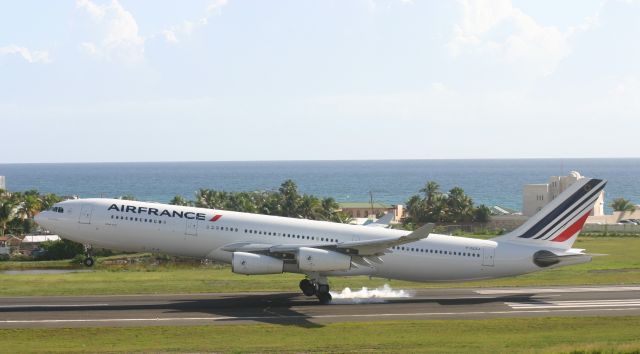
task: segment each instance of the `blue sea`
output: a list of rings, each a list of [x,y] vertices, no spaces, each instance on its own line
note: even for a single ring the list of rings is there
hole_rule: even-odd
[[[7,190],[22,191],[32,189],[69,196],[90,197],[116,197],[127,194],[135,196],[138,200],[166,202],[178,194],[191,199],[199,188],[235,191],[276,190],[285,179],[292,179],[297,183],[300,192],[325,197],[332,197],[341,202],[367,202],[371,191],[374,201],[393,204],[404,203],[430,180],[438,182],[444,191],[456,186],[463,188],[473,199],[476,204],[496,205],[521,210],[523,184],[547,182],[549,176],[569,173],[573,170],[579,171],[582,175],[607,179],[606,196],[607,203],[614,197],[624,197],[640,205],[640,159],[502,159],[497,160],[393,160],[371,161],[303,161],[241,162],[165,162],[133,163],[71,163],[49,164],[0,164],[0,175],[6,176]]]

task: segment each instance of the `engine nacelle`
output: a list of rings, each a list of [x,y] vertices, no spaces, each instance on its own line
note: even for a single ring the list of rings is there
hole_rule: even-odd
[[[239,274],[251,275],[270,274],[278,274],[283,272],[284,261],[280,259],[264,255],[242,252],[233,252],[231,264],[232,264],[232,272]]]
[[[314,248],[300,247],[297,254],[298,262],[298,266],[301,271],[319,272],[328,271],[338,271],[349,270],[351,267],[351,257],[347,255],[337,252]]]

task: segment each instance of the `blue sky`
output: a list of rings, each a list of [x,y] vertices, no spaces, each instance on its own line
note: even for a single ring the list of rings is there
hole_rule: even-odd
[[[368,0],[338,1],[117,1],[79,0],[75,2],[5,1],[0,19],[0,163],[42,162],[363,159],[593,157],[639,157],[640,148],[640,0],[517,1],[513,0],[471,1]]]

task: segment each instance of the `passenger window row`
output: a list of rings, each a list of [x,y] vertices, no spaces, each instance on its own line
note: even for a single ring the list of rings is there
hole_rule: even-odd
[[[257,234],[261,235],[288,238],[307,240],[317,241],[324,242],[329,242],[336,243],[340,241],[334,238],[303,235],[277,232],[265,231],[249,229],[245,229],[243,233],[253,234]]]
[[[445,250],[441,250],[427,249],[410,247],[400,246],[395,246],[391,248],[399,251],[404,251],[420,253],[438,254],[460,256],[480,258],[480,254],[476,253]]]
[[[229,227],[225,226],[211,226],[207,225],[206,228],[206,229],[215,230],[227,231],[234,232],[238,232],[238,228]]]
[[[111,219],[115,219],[122,220],[138,222],[154,223],[161,224],[166,224],[166,220],[162,220],[156,219],[147,218],[131,217],[127,216],[111,215]]]

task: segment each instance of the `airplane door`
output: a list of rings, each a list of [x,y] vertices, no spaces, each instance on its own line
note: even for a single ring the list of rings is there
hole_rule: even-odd
[[[487,247],[483,248],[483,260],[482,265],[485,266],[494,266],[494,264],[495,248],[491,247]]]
[[[196,219],[186,219],[186,226],[185,233],[186,235],[197,236],[198,226],[198,220]]]
[[[79,219],[79,223],[82,224],[90,224],[91,222],[92,213],[93,209],[93,206],[85,204],[81,206],[81,209]]]

